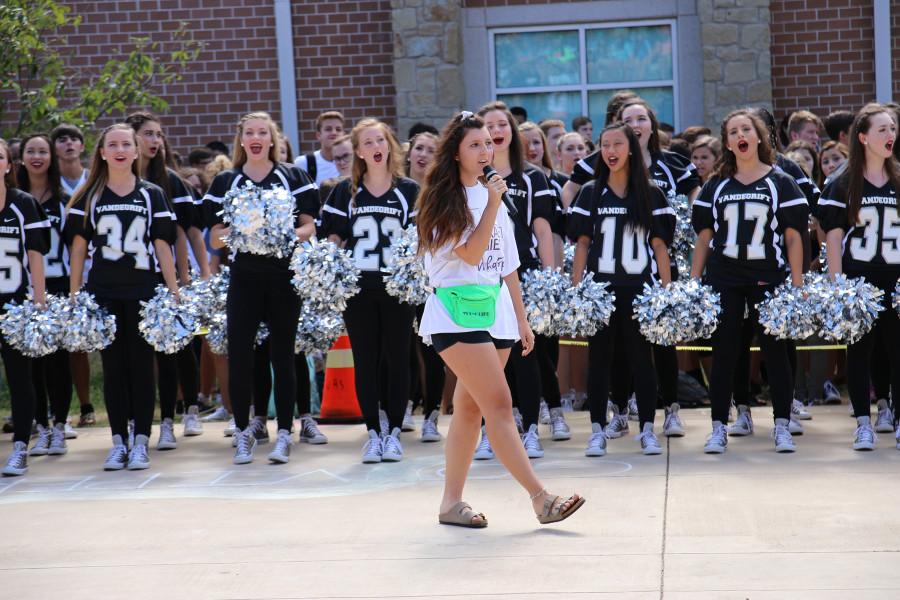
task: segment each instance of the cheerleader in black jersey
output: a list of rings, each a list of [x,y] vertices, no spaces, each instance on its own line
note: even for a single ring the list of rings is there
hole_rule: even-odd
[[[189,241],[204,279],[209,277],[208,262],[201,227],[200,216],[186,182],[171,169],[166,167],[165,148],[161,126],[158,118],[147,112],[134,112],[124,120],[136,131],[140,151],[139,174],[143,179],[159,186],[165,193],[171,210],[175,216],[176,231],[175,260],[180,284],[190,283],[188,248]],[[160,428],[157,450],[168,450],[177,448],[174,426],[177,392],[180,383],[185,403],[186,409],[183,419],[183,433],[186,437],[202,435],[202,425],[199,418],[198,393],[198,367],[193,348],[189,345],[173,355],[156,351],[157,372],[160,404]]]
[[[784,280],[786,272],[782,244],[784,238],[791,270],[791,281],[796,286],[802,285],[802,246],[801,229],[807,226],[808,212],[807,200],[793,179],[774,166],[776,158],[763,122],[747,109],[731,112],[722,123],[721,134],[724,148],[714,176],[705,184],[692,209],[692,224],[697,233],[691,277],[701,277],[706,266],[706,280],[720,294],[722,311],[718,327],[713,338],[713,365],[710,388],[713,428],[705,447],[706,453],[722,453],[726,450],[728,434],[725,426],[730,408],[735,367],[738,359],[740,332],[746,309],[756,327],[759,341],[767,365],[775,419],[774,439],[776,452],[793,452],[796,448],[789,430],[792,390],[787,342],[764,333],[759,325],[755,305]]]
[[[851,128],[849,158],[847,168],[826,186],[818,207],[818,217],[826,235],[829,274],[833,276],[843,272],[849,277],[864,277],[867,282],[883,289],[884,310],[880,313],[873,329],[855,343],[847,346],[847,379],[850,398],[858,425],[852,447],[856,450],[874,450],[876,441],[870,418],[869,388],[870,382],[869,369],[875,337],[879,335],[889,355],[891,387],[895,394],[900,390],[900,325],[897,313],[891,305],[891,297],[900,275],[900,224],[898,196],[900,192],[900,167],[892,155],[897,137],[897,126],[888,108],[878,104],[869,104],[858,113]],[[896,428],[896,445],[900,450],[900,428]],[[895,414],[897,396],[893,396]]]
[[[520,137],[514,128],[516,122],[504,103],[495,101],[482,107],[477,114],[484,120],[493,142],[493,167],[506,182],[509,195],[519,212],[513,219],[520,262],[519,272],[555,266],[551,225],[555,212],[554,194],[546,177],[538,168],[528,165],[525,161],[525,151]],[[537,353],[547,354],[549,344],[543,344],[534,352],[523,355],[520,349],[514,349],[506,371],[508,379],[522,419],[523,443],[530,458],[541,458],[544,454],[538,429],[541,389],[541,372]],[[476,457],[481,458],[489,454],[489,438],[485,437]]]
[[[43,256],[49,249],[49,223],[41,208],[32,196],[16,188],[16,178],[10,159],[10,150],[6,141],[0,140],[0,248],[3,256],[3,266],[0,270],[0,307],[11,301],[22,302],[30,290],[36,303],[45,304],[45,288]],[[34,391],[32,384],[32,360],[11,347],[4,339],[0,349],[12,401],[13,435],[13,449],[2,471],[4,476],[24,475],[27,471],[28,442],[30,437],[35,407]]]
[[[485,183],[481,170],[491,162],[493,133],[489,133],[480,119],[464,111],[445,127],[433,168],[429,171],[426,187],[419,202],[419,250],[425,254],[426,271],[436,291],[427,301],[419,333],[431,342],[458,378],[454,394],[454,413],[445,447],[446,462],[444,491],[439,512],[439,523],[479,529],[487,526],[487,518],[461,499],[476,445],[483,416],[499,458],[521,486],[527,490],[540,523],[558,522],[572,515],[585,501],[577,493],[566,499],[548,493],[530,465],[513,421],[510,390],[501,374],[516,339],[522,339],[522,353],[533,350],[534,338],[524,313],[517,273],[518,253],[513,224],[500,201],[508,186],[498,174]]]
[[[68,293],[69,284],[68,252],[64,243],[63,230],[66,204],[71,197],[62,191],[57,158],[49,137],[44,134],[31,134],[22,140],[22,162],[18,174],[19,188],[32,195],[44,211],[50,226],[50,241],[49,250],[44,256],[44,273],[47,292],[62,297]],[[69,353],[61,348],[52,354],[32,360],[33,376],[35,395],[35,419],[37,423],[38,437],[29,455],[66,455],[66,425],[73,387]],[[53,426],[51,429],[48,419],[48,403],[53,415]]]
[[[413,314],[412,307],[388,295],[385,290],[382,271],[390,255],[391,242],[412,222],[419,187],[414,181],[403,176],[403,158],[400,146],[389,126],[375,119],[363,119],[352,129],[351,136],[354,158],[351,177],[335,187],[322,210],[322,233],[351,252],[356,265],[361,271],[360,292],[348,301],[344,317],[352,349],[355,371],[356,391],[369,435],[363,449],[363,463],[394,462],[402,460],[403,450],[400,441],[400,433],[409,395],[409,356]],[[383,431],[379,420],[379,403],[385,407],[388,418],[388,431]],[[379,399],[382,392],[388,397]]]
[[[140,301],[151,299],[158,281],[157,266],[169,290],[177,294],[178,290],[171,248],[175,235],[174,218],[162,189],[138,176],[139,152],[135,132],[127,124],[115,124],[102,132],[92,159],[89,178],[67,205],[65,231],[70,247],[70,291],[73,296],[82,286],[84,264],[90,246],[92,254],[92,266],[86,288],[116,320],[116,333],[112,344],[101,351],[104,383],[104,395],[114,444],[103,466],[108,470],[149,468],[148,444],[155,405],[155,387],[153,369],[153,349],[139,333]],[[134,444],[129,453],[126,445],[129,417],[134,419]]]
[[[554,196],[554,210],[550,223],[554,252],[554,265],[563,265],[563,239],[566,234],[566,222],[561,200],[561,191],[569,177],[553,169],[547,138],[537,124],[527,121],[518,127],[526,153],[527,162],[531,166],[537,167],[546,177]],[[536,356],[540,370],[541,384],[540,423],[550,424],[551,438],[555,441],[567,440],[571,438],[571,432],[563,414],[559,381],[557,374],[559,359],[559,336],[536,335]]]
[[[641,156],[639,140],[630,126],[616,122],[604,129],[599,138],[600,160],[595,163],[596,178],[581,189],[570,214],[569,234],[577,243],[573,265],[573,283],[579,283],[587,269],[595,281],[610,281],[616,307],[609,325],[589,339],[589,402],[591,414],[592,434],[585,452],[586,456],[602,456],[606,454],[606,436],[609,378],[614,344],[618,354],[624,354],[631,365],[651,365],[651,345],[640,333],[638,323],[633,318],[632,300],[642,291],[643,284],[657,280],[665,286],[671,281],[668,248],[674,237],[675,213],[658,187],[651,184]],[[653,374],[642,374],[634,379],[640,419],[642,452],[649,455],[662,454],[662,449],[653,431],[657,383]]]
[[[227,306],[227,326],[230,394],[237,430],[234,435],[234,464],[245,464],[252,461],[252,453],[257,443],[256,429],[265,427],[264,417],[257,415],[251,426],[249,414],[253,384],[253,355],[257,331],[261,323],[267,324],[270,332],[268,343],[273,373],[278,430],[275,447],[268,457],[271,462],[288,463],[292,444],[291,433],[297,385],[294,358],[294,346],[301,303],[291,284],[290,257],[280,258],[237,252],[231,264]],[[319,204],[316,186],[304,172],[292,165],[278,162],[277,127],[267,113],[257,112],[244,115],[238,123],[234,144],[233,168],[217,174],[204,198],[211,225],[211,245],[216,249],[224,246],[223,237],[228,232],[222,220],[221,206],[227,192],[251,182],[261,188],[281,187],[289,192],[295,201],[295,226],[298,240],[302,242],[314,235]]]

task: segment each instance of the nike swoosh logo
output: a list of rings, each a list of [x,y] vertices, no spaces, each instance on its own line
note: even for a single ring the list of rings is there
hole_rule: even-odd
[[[14,217],[10,218],[6,218],[4,219],[4,223],[11,223],[16,221],[16,218]]]
[[[767,188],[763,186],[764,187],[757,186],[755,189],[755,190],[760,191],[766,191],[767,189]]]

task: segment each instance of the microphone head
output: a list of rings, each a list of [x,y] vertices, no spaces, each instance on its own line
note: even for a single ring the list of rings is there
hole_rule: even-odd
[[[494,174],[497,174],[496,170],[490,165],[486,165],[483,169],[483,174],[486,179],[490,179]]]

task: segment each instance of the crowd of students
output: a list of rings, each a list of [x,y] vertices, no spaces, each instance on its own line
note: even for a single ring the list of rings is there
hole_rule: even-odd
[[[729,113],[718,132],[695,125],[675,134],[637,94],[625,90],[611,97],[603,127],[595,138],[590,119],[535,121],[497,101],[451,119],[444,132],[420,123],[401,142],[387,123],[370,117],[350,125],[339,111],[323,112],[314,123],[318,149],[297,155],[267,112],[251,112],[238,120],[231,153],[221,141],[192,150],[183,162],[168,144],[162,118],[140,111],[99,132],[87,169],[82,164],[84,133],[68,124],[1,145],[0,305],[32,295],[35,301],[88,289],[117,322],[116,340],[102,352],[104,398],[113,440],[104,469],[147,469],[158,393],[159,407],[158,451],[178,448],[175,419],[181,412],[184,437],[203,434],[203,422],[227,420],[236,464],[250,463],[257,445],[269,441],[268,398],[273,389],[277,432],[268,460],[288,463],[293,442],[328,443],[311,413],[308,358],[293,349],[301,302],[292,289],[287,259],[229,251],[220,209],[226,193],[244,182],[283,187],[294,197],[297,239],[328,238],[348,250],[361,273],[359,294],[350,299],[343,316],[353,351],[357,393],[366,428],[362,462],[401,461],[401,432],[413,430],[411,412],[422,405],[421,442],[442,440],[437,424],[442,403],[457,415],[467,400],[457,343],[475,344],[465,336],[442,339],[440,308],[403,304],[386,292],[383,275],[394,239],[428,206],[426,236],[448,223],[461,244],[478,230],[470,214],[435,200],[464,190],[472,213],[482,214],[491,180],[461,180],[463,154],[494,168],[514,206],[498,265],[489,265],[490,246],[471,263],[500,274],[502,293],[518,296],[518,277],[532,269],[563,268],[565,243],[574,243],[573,283],[587,276],[609,283],[617,298],[611,324],[587,340],[587,349],[523,330],[514,317],[492,341],[501,350],[521,447],[532,460],[544,456],[541,424],[554,442],[572,438],[565,414],[586,404],[592,425],[584,454],[603,457],[609,440],[625,436],[636,419],[641,453],[662,454],[655,426],[657,408],[663,408],[663,436],[686,435],[679,413],[679,386],[687,373],[695,386],[707,387],[713,416],[705,452],[724,453],[729,437],[754,433],[751,411],[762,359],[774,413],[773,439],[777,452],[792,452],[812,402],[840,400],[835,384],[846,378],[856,428],[852,445],[856,450],[875,449],[875,431],[900,434],[890,393],[900,378],[900,330],[889,299],[900,274],[900,221],[895,194],[900,180],[896,139],[900,106],[873,104],[821,118],[806,110],[793,113],[779,125],[764,107]],[[872,331],[844,352],[798,353],[793,343],[766,335],[758,325],[755,304],[787,277],[799,286],[804,272],[821,269],[821,245],[827,246],[827,273],[860,276],[884,290],[886,306]],[[93,423],[87,356],[64,352],[30,360],[4,342],[1,351],[12,401],[13,450],[2,473],[25,474],[29,456],[64,454],[75,431],[68,422],[72,391],[78,391],[82,427]],[[227,264],[231,272],[227,306],[228,358],[212,354],[203,340],[173,355],[155,353],[138,332],[139,307],[161,283],[175,293],[193,277],[207,278]],[[646,282],[666,285],[680,277],[700,277],[720,294],[723,310],[710,353],[681,352],[646,341],[632,317],[632,300]],[[670,198],[687,196],[697,237],[690,273],[680,273],[670,252],[677,220]],[[459,285],[455,256],[438,260],[448,237],[429,244],[426,259],[434,286]],[[492,459],[498,442],[509,459],[508,434],[485,420],[473,450],[475,459]],[[265,322],[271,334],[262,346],[255,343],[257,328]],[[763,356],[750,356],[754,340]],[[872,423],[870,397],[878,407]]]

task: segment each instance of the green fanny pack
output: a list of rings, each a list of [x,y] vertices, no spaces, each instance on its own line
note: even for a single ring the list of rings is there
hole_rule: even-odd
[[[496,306],[502,284],[496,285],[465,285],[440,288],[435,288],[435,293],[450,315],[454,323],[462,327],[471,328],[486,328],[492,326],[496,319]]]

